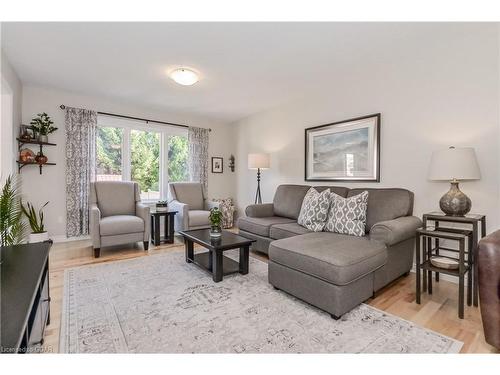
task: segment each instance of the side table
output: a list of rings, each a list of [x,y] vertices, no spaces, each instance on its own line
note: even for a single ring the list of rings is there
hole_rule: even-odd
[[[439,211],[437,212],[431,212],[423,215],[423,228],[427,228],[429,224],[428,222],[433,222],[436,229],[441,228],[441,223],[458,223],[468,225],[472,230],[472,246],[471,253],[472,251],[473,277],[473,302],[474,306],[478,307],[478,268],[476,258],[477,260],[477,250],[479,239],[483,238],[486,234],[486,216],[479,214],[468,214],[464,216],[449,216]],[[436,281],[439,281],[439,273],[436,273]],[[439,242],[437,242],[435,246],[439,247]]]
[[[153,209],[150,211],[151,221],[151,242],[155,245],[153,246],[158,246],[162,243],[170,243],[170,244],[174,242],[174,221],[175,215],[178,211],[169,210],[167,211],[157,211]],[[162,215],[164,218],[164,235],[163,238],[160,234],[160,222]]]
[[[449,228],[435,229],[419,228],[416,232],[416,303],[420,305],[421,289],[421,270],[423,275],[423,285],[424,292],[427,288],[428,293],[432,295],[432,272],[439,273],[439,272],[454,276],[459,278],[459,291],[458,314],[459,318],[463,320],[464,314],[464,284],[465,275],[467,274],[468,283],[467,292],[467,304],[469,307],[472,303],[472,271],[473,267],[472,244],[472,231]],[[432,255],[439,255],[439,250],[445,250],[452,253],[458,253],[458,259],[454,257],[441,255],[440,256],[458,261],[458,269],[447,269],[434,266],[431,261]],[[440,239],[458,242],[458,250],[437,245]],[[436,242],[436,247],[432,247],[432,240]],[[428,286],[426,282],[428,278]]]

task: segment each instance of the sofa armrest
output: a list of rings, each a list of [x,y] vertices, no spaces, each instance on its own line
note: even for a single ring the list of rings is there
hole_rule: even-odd
[[[268,203],[264,204],[255,204],[247,206],[245,210],[245,214],[249,217],[265,217],[274,216],[274,207],[272,203]]]
[[[168,203],[170,209],[178,212],[175,216],[174,223],[175,231],[188,230],[189,228],[189,205],[181,202],[177,200],[173,200]]]
[[[144,222],[144,232],[143,241],[149,241],[150,231],[150,206],[140,202],[136,202],[136,216],[140,217]]]
[[[422,221],[418,218],[414,216],[407,216],[391,220],[380,222],[373,225],[370,231],[370,239],[381,241],[388,246],[391,246],[405,240],[415,237],[417,229],[422,226]]]
[[[90,233],[92,240],[92,244],[94,248],[100,248],[100,229],[99,225],[101,218],[101,214],[100,210],[95,203],[91,205],[90,210],[89,227]]]

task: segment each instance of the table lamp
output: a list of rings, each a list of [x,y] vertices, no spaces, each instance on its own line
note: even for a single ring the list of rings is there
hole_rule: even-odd
[[[257,189],[255,197],[255,204],[261,204],[262,202],[261,194],[260,189],[260,169],[270,169],[270,155],[263,153],[252,153],[248,155],[248,169],[257,169]]]
[[[452,146],[450,148],[433,152],[429,169],[428,178],[431,180],[450,181],[451,185],[450,190],[439,200],[440,208],[446,215],[455,216],[463,216],[469,212],[471,208],[471,201],[459,188],[459,181],[472,180],[476,180],[480,179],[480,172],[475,153],[474,148],[456,148]]]

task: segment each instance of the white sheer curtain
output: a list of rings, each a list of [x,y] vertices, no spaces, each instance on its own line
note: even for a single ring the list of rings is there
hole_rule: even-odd
[[[89,206],[90,182],[95,180],[96,162],[96,138],[97,112],[85,109],[66,107],[65,112],[66,156],[66,237],[80,236],[89,234]]]
[[[209,138],[209,130],[204,128],[189,127],[188,132],[188,146],[189,150],[188,159],[190,181],[202,183],[206,191],[208,191],[208,178],[209,158],[208,154]]]

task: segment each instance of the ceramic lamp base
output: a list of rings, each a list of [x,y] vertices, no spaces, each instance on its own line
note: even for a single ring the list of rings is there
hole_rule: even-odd
[[[453,216],[463,216],[467,214],[471,209],[471,200],[459,189],[459,185],[458,181],[452,181],[450,189],[440,200],[440,208],[446,215]]]

